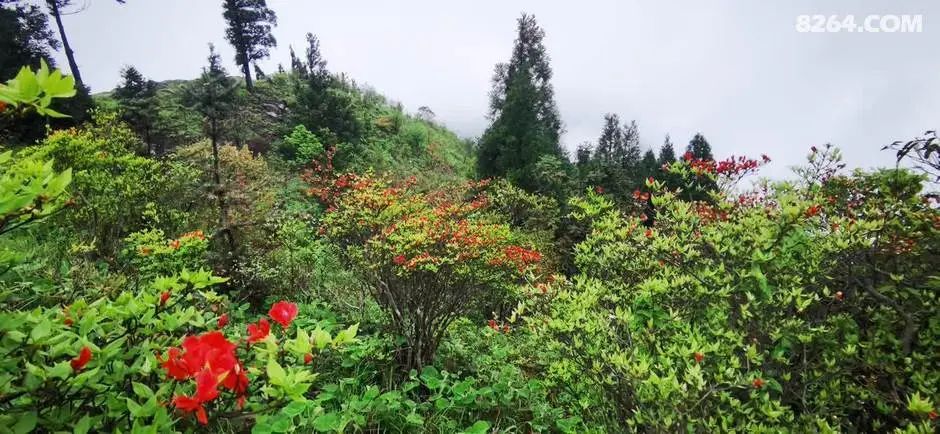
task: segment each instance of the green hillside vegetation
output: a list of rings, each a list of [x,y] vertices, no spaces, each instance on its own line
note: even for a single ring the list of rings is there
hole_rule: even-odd
[[[49,51],[67,43],[63,26],[56,40],[43,10],[18,2],[0,2],[0,21],[16,34],[0,62],[0,151],[0,434],[37,432],[214,433],[353,432],[511,433],[728,432],[937,432],[940,400],[940,214],[940,141],[934,133],[888,146],[900,163],[895,167],[848,170],[834,145],[812,146],[790,181],[756,178],[768,155],[715,157],[705,134],[697,133],[678,151],[668,135],[658,149],[640,142],[639,125],[611,112],[599,120],[599,139],[566,154],[543,30],[532,15],[522,15],[509,60],[495,67],[488,126],[478,141],[459,138],[425,106],[413,113],[327,66],[311,33],[302,59],[291,50],[291,67],[265,75],[256,64],[278,46],[271,32],[278,19],[264,0],[223,0],[222,11],[240,75],[232,76],[212,46],[199,77],[155,83],[128,66],[117,88],[89,97],[70,49],[68,73],[48,65]],[[49,18],[58,21],[72,2],[49,0]]]

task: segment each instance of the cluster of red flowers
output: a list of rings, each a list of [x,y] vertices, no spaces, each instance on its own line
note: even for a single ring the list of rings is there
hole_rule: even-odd
[[[502,332],[508,334],[510,331],[510,327],[508,324],[504,324],[500,327],[495,319],[489,319],[488,322],[488,327],[498,333]]]
[[[180,240],[191,239],[205,240],[206,238],[202,230],[193,230],[195,231],[188,232],[184,234],[179,237]]]
[[[187,336],[183,341],[181,347],[169,347],[164,360],[159,353],[157,359],[169,378],[179,381],[195,380],[196,389],[192,395],[176,395],[173,399],[173,404],[177,409],[189,413],[195,413],[197,420],[202,424],[207,424],[208,420],[205,405],[218,397],[220,393],[220,388],[233,392],[237,399],[236,404],[240,409],[244,404],[249,383],[247,373],[236,355],[237,344],[229,341],[221,331],[210,331],[197,336]],[[298,314],[298,307],[291,302],[281,301],[272,305],[268,313],[269,317],[284,328],[288,327]],[[265,339],[270,332],[270,324],[266,318],[261,318],[257,324],[249,324],[247,341],[249,344]],[[86,357],[84,348],[82,354],[73,363],[73,369],[79,363],[81,367],[91,358],[90,351]],[[227,314],[222,314],[217,321],[217,328],[222,329],[229,321]]]
[[[188,336],[183,340],[182,349],[175,347],[169,348],[165,360],[159,360],[169,377],[179,381],[196,380],[196,389],[194,395],[176,395],[173,400],[174,406],[185,412],[195,412],[198,421],[202,424],[207,424],[208,420],[204,405],[218,397],[220,386],[235,393],[239,407],[243,406],[249,382],[246,372],[235,354],[236,345],[228,341],[220,331],[211,331],[198,336]]]
[[[718,220],[719,221],[724,221],[728,219],[728,212],[719,210],[715,207],[709,204],[701,202],[696,202],[694,206],[696,214],[706,223]]]
[[[645,202],[650,198],[650,193],[646,192],[642,192],[638,189],[636,189],[633,193],[633,198],[638,201]]]
[[[504,263],[509,263],[513,265],[521,272],[530,266],[539,263],[542,259],[541,253],[535,250],[527,249],[520,246],[512,245],[504,248],[503,251],[504,258],[495,258],[490,262],[494,265],[500,265]]]
[[[814,216],[818,215],[821,210],[822,209],[820,205],[816,204],[809,206],[805,211],[804,214],[807,218],[815,217]]]

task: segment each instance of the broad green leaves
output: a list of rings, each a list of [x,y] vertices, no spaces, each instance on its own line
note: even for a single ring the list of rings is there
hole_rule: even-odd
[[[65,76],[57,69],[50,71],[45,61],[41,61],[41,65],[38,71],[34,72],[25,66],[20,70],[16,77],[10,80],[4,85],[0,85],[0,101],[13,107],[28,106],[34,109],[40,115],[59,118],[68,116],[49,108],[54,98],[66,98],[74,96],[76,92],[74,78],[70,76]]]

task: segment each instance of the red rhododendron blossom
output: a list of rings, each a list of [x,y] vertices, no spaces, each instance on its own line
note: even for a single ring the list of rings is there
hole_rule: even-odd
[[[653,233],[651,229],[647,229],[644,234],[647,238],[651,238],[653,237]]]
[[[229,318],[227,314],[223,314],[218,318],[217,323],[217,328],[221,329],[227,325],[229,321]]]
[[[205,409],[200,401],[192,397],[188,397],[183,395],[178,395],[173,400],[173,405],[178,409],[185,412],[195,412],[198,422],[203,425],[208,424],[208,418]]]
[[[496,321],[492,319],[488,320],[488,327],[496,331],[498,331],[498,327]]]
[[[313,359],[313,355],[310,353],[306,353],[304,356],[304,362],[305,364],[309,364],[311,363]]]
[[[704,355],[703,354],[699,352],[695,352],[694,354],[694,358],[697,363],[701,363],[704,359]]]
[[[276,322],[280,324],[283,328],[287,328],[293,320],[298,315],[298,308],[296,304],[285,301],[280,301],[271,306],[268,315]]]
[[[92,358],[92,354],[90,348],[85,345],[80,351],[78,356],[70,361],[70,365],[74,371],[79,371],[83,369]]]
[[[805,216],[809,218],[810,217],[816,216],[820,211],[822,206],[816,205],[815,204],[811,206],[804,212]]]
[[[753,380],[752,384],[755,389],[761,389],[765,383],[761,378],[757,378]]]
[[[260,341],[266,338],[270,331],[270,325],[266,318],[261,318],[257,324],[249,324],[247,327],[248,336],[247,341],[249,344]]]
[[[178,348],[173,347],[168,350],[167,359],[160,361],[158,354],[158,359],[161,363],[161,365],[167,372],[168,376],[178,381],[182,381],[190,377],[190,372],[187,368],[186,362],[182,360],[182,351]]]
[[[394,257],[393,261],[395,265],[403,265],[407,262],[407,258],[403,255],[398,255]]]
[[[165,291],[161,293],[159,302],[160,306],[164,306],[169,299],[170,297],[170,293],[169,291]]]

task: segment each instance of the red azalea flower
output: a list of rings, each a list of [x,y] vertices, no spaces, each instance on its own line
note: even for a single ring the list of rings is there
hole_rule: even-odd
[[[310,353],[308,353],[304,355],[304,362],[305,364],[309,364],[311,363],[313,359],[313,355]]]
[[[703,354],[699,352],[695,352],[694,354],[694,358],[697,363],[701,363],[703,361],[704,357],[704,355]]]
[[[394,257],[393,261],[395,265],[403,265],[407,260],[407,258],[403,255],[398,255]]]
[[[83,369],[92,358],[92,354],[90,348],[85,345],[80,351],[78,356],[70,361],[70,365],[74,371],[79,371]]]
[[[227,314],[223,314],[218,318],[217,323],[217,328],[221,329],[227,325],[229,321],[229,318]]]
[[[218,386],[218,378],[208,366],[196,376],[196,399],[202,402],[210,401],[214,399],[219,395]]]
[[[170,293],[169,291],[165,291],[161,293],[159,302],[160,306],[164,306],[169,299],[170,297]]]
[[[257,324],[249,324],[247,327],[248,336],[247,340],[249,344],[260,341],[266,338],[270,331],[270,325],[266,318],[261,318]]]
[[[598,194],[604,194],[605,191],[603,187],[601,186],[596,186],[595,188],[595,192]]]
[[[70,317],[66,316],[63,321],[63,322],[67,327],[73,325],[74,322]]]
[[[283,328],[287,328],[298,313],[298,309],[296,304],[285,301],[280,301],[271,306],[268,315],[276,322],[280,324]]]
[[[819,205],[814,204],[808,208],[807,209],[804,213],[806,217],[812,217],[816,215],[820,212],[821,208]]]
[[[498,327],[495,320],[491,319],[489,320],[488,321],[488,326],[492,329],[498,331]]]
[[[190,373],[185,362],[181,356],[181,349],[172,346],[168,351],[166,360],[159,360],[159,354],[158,357],[158,361],[160,361],[162,366],[167,372],[168,376],[177,380],[178,381],[182,381],[190,377]]]
[[[510,328],[508,324],[504,324],[502,328],[503,333],[507,333],[508,334],[510,330]]]
[[[693,159],[693,155],[692,152],[688,151],[683,155],[683,159],[687,161],[691,161]]]
[[[178,395],[173,400],[174,406],[178,409],[185,412],[195,412],[198,420],[200,424],[205,425],[209,422],[207,416],[205,409],[200,401],[195,398],[182,395]]]
[[[645,232],[645,236],[648,238],[652,238],[653,236],[652,230],[651,229],[647,229]]]
[[[757,378],[753,380],[752,384],[755,389],[761,389],[765,383],[761,378]]]
[[[928,418],[931,420],[935,420],[938,418],[938,414],[936,410],[932,410],[932,411],[928,413]]]

